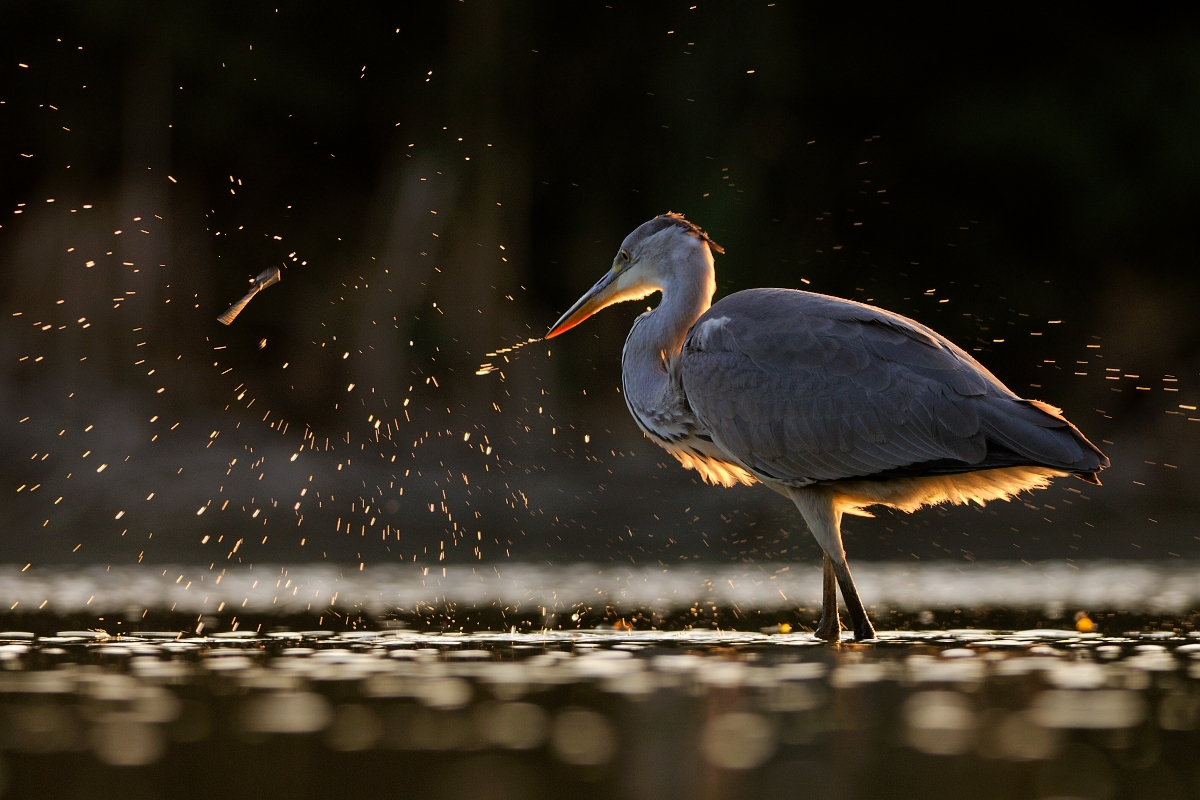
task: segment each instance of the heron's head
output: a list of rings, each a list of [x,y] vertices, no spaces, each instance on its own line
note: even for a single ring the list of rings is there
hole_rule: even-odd
[[[696,225],[679,214],[668,212],[641,225],[625,238],[608,272],[555,323],[546,335],[548,340],[574,327],[602,309],[619,302],[640,299],[669,287],[697,286],[711,298],[714,288],[712,252],[723,253],[723,249],[713,241]]]

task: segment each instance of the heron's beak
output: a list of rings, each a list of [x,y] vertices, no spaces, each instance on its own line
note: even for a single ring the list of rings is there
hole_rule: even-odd
[[[612,302],[612,298],[618,293],[617,279],[622,272],[615,266],[608,272],[555,323],[544,337],[550,339],[576,326]]]

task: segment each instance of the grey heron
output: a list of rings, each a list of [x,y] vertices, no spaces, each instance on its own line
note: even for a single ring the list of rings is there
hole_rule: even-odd
[[[760,483],[793,501],[824,553],[823,610],[816,636],[832,641],[840,637],[836,590],[840,588],[857,640],[876,636],[853,580],[841,540],[842,515],[872,516],[866,509],[877,504],[910,513],[925,505],[983,503],[1047,486],[1054,477],[1072,475],[1094,484],[1110,460],[1052,405],[1017,396],[967,353],[923,324],[877,307],[825,295],[789,289],[749,289],[711,303],[716,287],[713,254],[725,252],[696,225],[670,212],[642,224],[625,238],[608,272],[555,323],[545,338],[558,336],[607,306],[661,292],[660,304],[636,318],[622,352],[622,394],[641,431],[708,482],[725,486]]]

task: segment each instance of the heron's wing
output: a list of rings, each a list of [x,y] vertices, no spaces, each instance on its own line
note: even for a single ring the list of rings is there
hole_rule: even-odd
[[[793,290],[752,290],[733,294],[713,306],[691,329],[678,362],[677,375],[690,406],[717,444],[759,475],[798,482],[888,474],[933,474],[1018,465],[1041,465],[1073,472],[1094,473],[1108,461],[1052,407],[1019,399],[970,356],[928,328],[907,318],[861,304]]]

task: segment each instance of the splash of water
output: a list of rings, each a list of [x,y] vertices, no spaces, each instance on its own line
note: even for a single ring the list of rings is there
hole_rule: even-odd
[[[508,361],[506,354],[515,352],[525,346],[543,341],[543,337],[534,337],[518,343],[510,347],[501,348],[486,354],[489,357],[503,357]],[[499,367],[490,362],[483,362],[475,374],[478,376],[486,375],[499,370]]]

